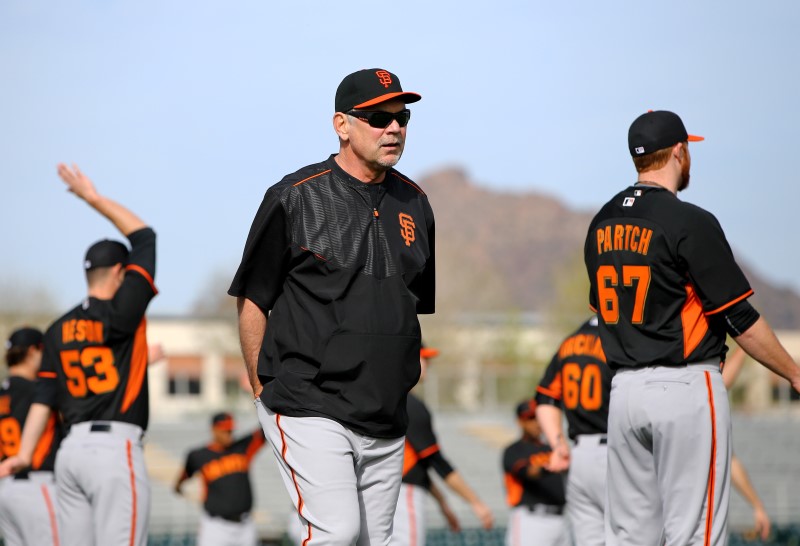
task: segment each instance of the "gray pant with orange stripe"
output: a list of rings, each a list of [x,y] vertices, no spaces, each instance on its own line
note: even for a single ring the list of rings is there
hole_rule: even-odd
[[[84,422],[72,426],[68,435],[62,443],[57,454],[55,468],[58,504],[58,518],[63,546],[144,546],[147,542],[147,532],[150,504],[150,490],[141,443],[142,429],[135,425],[118,422]]]
[[[425,504],[428,493],[424,487],[409,484],[401,483],[399,498],[394,518],[394,527],[391,542],[391,546],[425,546],[427,528],[426,519]]]
[[[606,546],[695,546],[724,546],[727,542],[727,520],[730,488],[731,426],[729,405],[718,362],[707,362],[679,367],[659,366],[619,370],[612,383],[608,431],[608,492]]]
[[[357,545],[388,546],[392,534],[393,521],[402,475],[404,437],[389,439],[379,439],[356,433],[333,420],[321,417],[290,417],[276,414],[264,406],[260,399],[255,399],[255,404],[260,422],[275,454],[284,483],[299,514],[303,529],[301,535],[303,546],[332,545],[344,546]]]
[[[56,546],[60,544],[56,518],[57,510],[55,495],[55,484],[53,472],[44,472],[34,471],[24,478],[7,477],[0,481],[0,533],[3,537],[5,546]]]

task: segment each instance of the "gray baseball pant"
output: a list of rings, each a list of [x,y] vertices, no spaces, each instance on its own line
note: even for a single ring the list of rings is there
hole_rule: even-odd
[[[4,539],[5,546],[56,546],[60,545],[57,523],[56,493],[53,472],[43,471],[32,471],[26,479],[4,478],[0,484],[0,532]]]
[[[219,517],[212,516],[204,512],[201,516],[196,546],[257,546],[257,531],[254,523],[250,517],[246,517],[242,522],[232,522]]]
[[[577,435],[576,442],[571,451],[571,460],[567,483],[567,514],[576,546],[603,546],[605,542],[605,506],[606,500],[607,446],[604,442],[607,434]]]
[[[540,505],[531,509],[525,505],[512,508],[510,512],[505,541],[506,546],[569,546],[569,536],[567,524],[564,515],[548,514],[541,510],[545,507]]]
[[[334,420],[321,417],[290,417],[277,414],[264,406],[260,399],[255,399],[255,404],[260,422],[274,452],[286,487],[305,527],[302,545],[357,545],[388,546],[391,537],[393,520],[402,474],[404,438],[382,439],[367,436],[353,432]]]
[[[142,448],[142,429],[136,425],[113,421],[75,423],[59,448],[55,465],[58,505],[58,520],[62,538],[62,546],[143,546],[147,543],[150,502],[150,488]]]
[[[730,486],[731,426],[729,405],[718,362],[707,362],[679,367],[656,366],[618,370],[612,382],[608,434],[608,524],[605,543],[610,546],[724,546],[727,542],[727,521]]]
[[[401,483],[397,507],[394,518],[394,528],[391,540],[391,546],[424,546],[426,537],[426,520],[425,503],[428,493],[423,487]]]

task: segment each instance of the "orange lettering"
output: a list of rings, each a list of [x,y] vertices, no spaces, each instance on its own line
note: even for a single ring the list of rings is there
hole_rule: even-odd
[[[643,255],[647,255],[649,247],[649,243],[651,239],[652,235],[652,230],[645,228],[643,228],[641,237],[639,245],[639,253]]]
[[[614,240],[614,250],[623,250],[623,243],[624,227],[621,225],[615,225]]]
[[[604,249],[603,247],[604,252],[612,250],[612,249],[611,242],[612,244],[611,235],[611,228],[610,226],[606,226],[605,230]]]

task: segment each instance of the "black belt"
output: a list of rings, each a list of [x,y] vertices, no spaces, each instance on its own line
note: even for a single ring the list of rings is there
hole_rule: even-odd
[[[209,513],[210,516],[220,518],[227,521],[233,522],[240,523],[246,520],[249,515],[249,512],[239,514],[235,515],[227,515],[215,514]]]
[[[15,474],[13,477],[14,480],[28,480],[30,475],[26,472],[20,472],[22,473]]]
[[[608,441],[607,437],[606,435],[602,435],[596,442],[600,445],[606,445]],[[581,442],[581,437],[584,436],[589,436],[587,435],[582,435],[578,434],[575,438],[576,443],[580,444]]]
[[[111,432],[111,423],[92,423],[90,428],[90,432]]]
[[[554,505],[536,504],[524,505],[530,512],[535,512],[553,515],[562,515],[564,512],[564,505]]]

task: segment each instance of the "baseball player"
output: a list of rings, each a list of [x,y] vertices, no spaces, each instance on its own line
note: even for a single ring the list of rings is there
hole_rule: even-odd
[[[44,433],[36,446],[29,469],[22,470],[12,477],[3,479],[0,489],[0,532],[4,536],[6,546],[57,546],[59,542],[54,476],[53,471],[56,452],[63,436],[62,426],[54,414],[47,422]],[[6,344],[6,360],[9,376],[0,386],[0,460],[16,455],[20,447],[22,429],[34,396],[36,375],[41,365],[43,333],[36,328],[25,327],[14,330]]]
[[[257,542],[256,527],[250,516],[253,500],[249,472],[250,462],[265,443],[265,438],[261,429],[234,441],[233,434],[235,423],[231,414],[224,412],[213,415],[211,429],[213,441],[209,445],[189,451],[184,468],[173,489],[180,495],[182,484],[196,473],[200,474],[204,487],[204,510],[197,539],[197,546],[255,546]]]
[[[407,406],[409,422],[405,440],[402,480],[391,540],[391,544],[401,546],[421,546],[425,545],[426,525],[424,504],[427,493],[431,493],[437,501],[452,529],[457,524],[448,517],[449,506],[443,503],[443,498],[438,490],[432,489],[433,484],[429,476],[429,470],[435,470],[447,486],[467,502],[485,529],[491,529],[493,522],[491,511],[468,485],[460,473],[454,469],[442,453],[433,428],[431,415],[424,402],[412,394],[408,394]],[[420,383],[424,380],[429,359],[438,355],[438,350],[423,346],[420,352],[420,364],[421,368]]]
[[[547,469],[556,472],[570,469],[567,481],[567,511],[573,537],[577,546],[602,546],[605,542],[604,508],[606,495],[607,421],[612,373],[606,362],[599,336],[597,317],[592,317],[564,340],[544,373],[536,393],[536,417],[548,442],[553,448],[553,457]],[[567,417],[569,438],[575,443],[571,451],[562,431],[562,411]]]
[[[765,321],[747,301],[753,290],[735,261],[718,221],[707,211],[679,200],[676,195],[689,184],[691,159],[688,142],[703,139],[688,134],[680,118],[670,111],[658,111],[641,114],[630,126],[628,142],[639,180],[612,198],[591,221],[585,245],[585,260],[591,284],[590,305],[597,312],[603,349],[614,374],[608,424],[608,509],[607,545],[633,545],[665,543],[669,545],[721,545],[726,542],[730,473],[730,410],[719,366],[726,354],[726,331],[750,355],[800,389],[800,371]]]
[[[304,525],[304,544],[388,544],[402,475],[404,436],[407,426],[406,395],[419,378],[420,328],[417,313],[434,313],[434,217],[424,191],[393,168],[402,154],[411,113],[405,106],[421,99],[419,94],[404,91],[396,75],[378,68],[361,70],[345,77],[336,91],[333,126],[339,140],[339,153],[320,163],[305,167],[268,189],[250,230],[241,263],[228,293],[238,298],[240,339],[259,418],[275,454],[288,491]]]
[[[507,503],[511,508],[506,535],[506,546],[534,545],[541,546],[569,546],[569,535],[564,516],[565,495],[563,478],[560,473],[551,472],[546,468],[551,458],[551,448],[540,441],[541,429],[536,418],[536,402],[532,399],[519,403],[516,411],[519,425],[523,433],[522,438],[505,448],[502,458],[507,496]]]
[[[59,165],[58,172],[70,191],[108,219],[130,241],[131,250],[118,241],[102,240],[92,245],[87,251],[84,263],[88,287],[87,298],[53,323],[45,333],[43,355],[36,396],[25,423],[19,453],[0,464],[0,474],[23,469],[31,462],[36,443],[53,411],[59,411],[70,429],[57,454],[55,469],[57,488],[59,529],[63,544],[89,546],[125,545],[133,546],[146,544],[150,501],[150,491],[142,450],[142,437],[148,421],[147,358],[145,310],[157,292],[153,280],[155,272],[155,233],[137,216],[119,203],[97,193],[93,183],[78,168]]]

